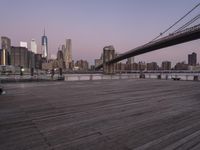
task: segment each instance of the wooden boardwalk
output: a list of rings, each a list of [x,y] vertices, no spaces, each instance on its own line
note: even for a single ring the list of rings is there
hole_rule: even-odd
[[[91,81],[69,82],[28,83],[8,84],[4,84],[7,94],[0,96],[0,150],[134,150],[143,150],[147,149],[154,150],[175,150],[200,150],[200,82],[184,81],[148,80],[130,80],[111,80]]]

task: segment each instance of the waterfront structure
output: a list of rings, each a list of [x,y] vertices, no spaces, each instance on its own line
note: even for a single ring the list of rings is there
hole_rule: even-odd
[[[192,66],[196,66],[197,62],[197,54],[193,52],[193,53],[188,55],[188,65]]]
[[[72,70],[71,66],[73,65],[71,65],[72,61],[72,43],[71,39],[66,39],[65,45],[62,45],[62,49],[64,58],[65,64],[67,70]]]
[[[38,53],[37,50],[37,45],[35,39],[32,39],[31,42],[31,51],[36,54]]]
[[[161,69],[164,70],[171,70],[171,62],[169,61],[164,61],[163,60]]]
[[[44,31],[44,35],[42,37],[42,42],[41,40],[42,44],[41,42],[42,50],[42,57],[46,58],[48,61],[48,39],[46,35],[45,34],[45,29]]]
[[[20,41],[20,47],[23,47],[28,48],[28,46],[27,42]]]
[[[2,47],[0,58],[1,56],[0,63],[2,65],[9,65],[10,63],[10,57],[11,45],[11,41],[8,37],[2,36],[1,39],[1,49]]]

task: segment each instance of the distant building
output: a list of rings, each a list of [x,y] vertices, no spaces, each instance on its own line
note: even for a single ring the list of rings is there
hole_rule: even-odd
[[[28,48],[28,46],[27,42],[20,41],[20,47],[23,47]]]
[[[200,65],[195,65],[197,66],[188,66],[188,70],[193,71],[200,71]]]
[[[188,70],[188,64],[187,64],[184,62],[179,62],[175,65],[174,69],[177,70]]]
[[[134,62],[134,57],[131,57],[127,59],[127,64],[133,64]]]
[[[131,70],[138,70],[139,66],[138,68],[138,63],[134,63],[132,64],[131,65]]]
[[[150,62],[152,63],[147,63],[147,70],[158,70],[159,68],[159,67],[156,62]]]
[[[3,65],[10,65],[10,60],[11,46],[11,41],[8,37],[2,36],[1,39],[1,48],[2,48],[0,56],[1,58],[0,64]]]
[[[102,64],[103,62],[103,60],[101,59],[95,59],[95,63],[94,61],[95,65],[95,67],[96,67]]]
[[[57,62],[58,68],[66,69],[64,59],[63,52],[60,50],[58,50],[57,55]]]
[[[164,70],[171,70],[171,62],[169,61],[163,61],[162,64],[161,69]]]
[[[11,65],[16,66],[21,66],[25,68],[29,68],[28,53],[28,49],[24,47],[11,47]]]
[[[79,60],[75,63],[75,67],[79,69],[77,70],[84,71],[88,71],[89,67],[89,63],[85,60]]]
[[[138,65],[138,70],[143,71],[141,70],[146,70],[146,66],[147,67],[145,62],[139,62]]]
[[[50,70],[54,69],[57,70],[60,68],[65,69],[65,64],[63,60],[51,59],[49,59],[48,62],[43,62],[42,65],[42,70],[47,70],[45,71]]]
[[[28,68],[35,68],[35,53],[31,51],[28,51]]]
[[[42,57],[46,58],[48,61],[48,39],[46,35],[45,34],[45,29],[44,31],[44,36],[43,34],[41,43],[42,47]]]
[[[2,36],[1,39],[1,48],[4,49],[10,54],[11,46],[11,41],[8,37]]]
[[[71,39],[66,39],[66,41],[65,45],[62,45],[62,49],[65,63],[66,67],[66,69],[70,70],[73,68],[69,67],[72,65],[70,65],[72,62],[72,43]]]
[[[35,40],[33,38],[31,41],[31,51],[36,54],[38,53],[37,50],[37,45]]]
[[[42,67],[42,54],[35,54],[35,67],[36,69],[40,69],[41,71]]]
[[[134,70],[136,69],[133,69],[133,65],[135,62],[134,61],[134,57],[131,57],[127,59],[126,66],[126,70]]]
[[[2,57],[3,53],[2,49],[0,49],[0,65],[2,65]]]
[[[126,69],[126,64],[125,64],[121,62],[117,63],[115,65],[115,70],[118,71],[125,71]]]
[[[5,49],[1,49],[0,52],[0,65],[9,65],[10,63],[10,56],[7,50]]]
[[[64,58],[62,50],[58,50],[57,55],[57,60],[64,60]]]
[[[197,62],[197,54],[193,52],[193,53],[188,55],[188,65],[195,66],[196,66]]]

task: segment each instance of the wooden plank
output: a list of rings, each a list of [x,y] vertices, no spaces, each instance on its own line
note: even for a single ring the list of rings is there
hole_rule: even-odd
[[[200,128],[200,112],[199,108],[200,86],[199,82],[182,81],[176,82],[168,80],[139,80],[128,79],[124,80],[118,80],[84,81],[74,82],[30,83],[4,84],[7,94],[0,96],[0,149],[80,149],[93,149],[98,150],[117,149],[121,150],[134,149],[161,149],[166,148],[170,149],[177,148],[181,149],[186,148],[191,148],[195,149],[199,147],[198,143],[200,142],[199,134]]]

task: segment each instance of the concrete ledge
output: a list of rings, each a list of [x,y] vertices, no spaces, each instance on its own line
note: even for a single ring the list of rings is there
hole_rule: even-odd
[[[0,83],[10,83],[25,82],[39,82],[54,81],[64,81],[64,77],[60,78],[52,79],[33,79],[35,78],[31,79],[2,79],[1,78]]]
[[[175,77],[176,78],[171,78],[174,80],[181,80],[181,78]]]

